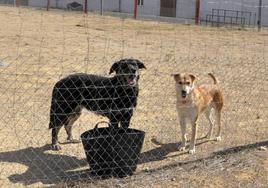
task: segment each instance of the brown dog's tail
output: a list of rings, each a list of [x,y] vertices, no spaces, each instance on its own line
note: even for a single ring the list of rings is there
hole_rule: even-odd
[[[218,84],[218,80],[216,78],[212,73],[208,73],[209,76],[213,79],[214,83],[214,84]]]

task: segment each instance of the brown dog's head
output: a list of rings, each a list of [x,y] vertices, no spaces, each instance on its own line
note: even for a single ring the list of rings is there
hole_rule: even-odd
[[[190,94],[194,87],[194,83],[196,79],[196,76],[192,74],[184,73],[180,74],[173,74],[174,78],[176,82],[176,86],[177,90],[180,94],[180,96],[184,99]]]

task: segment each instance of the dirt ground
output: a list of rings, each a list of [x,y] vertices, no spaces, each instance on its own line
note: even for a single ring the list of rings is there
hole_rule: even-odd
[[[268,31],[257,32],[253,29],[218,28],[173,24],[150,21],[141,21],[89,14],[74,13],[54,10],[48,12],[34,9],[6,7],[0,6],[0,61],[6,65],[0,68],[0,99],[1,103],[0,116],[0,187],[38,187],[54,185],[58,187],[74,186],[81,187],[173,187],[267,187],[268,181],[268,124],[268,65]],[[141,72],[139,102],[130,126],[145,131],[146,135],[139,165],[134,176],[121,179],[112,178],[104,180],[97,180],[87,176],[88,166],[86,162],[82,144],[65,144],[66,135],[63,129],[60,134],[63,149],[57,152],[50,150],[50,130],[48,130],[49,111],[52,87],[58,79],[75,72],[83,72],[107,75],[110,67],[116,60],[128,57],[140,59],[148,68]],[[177,151],[180,141],[180,130],[175,105],[175,88],[173,79],[170,75],[178,72],[192,72],[198,76],[197,84],[211,81],[206,74],[212,71],[219,80],[224,92],[226,101],[222,119],[223,129],[221,142],[208,141],[202,138],[208,130],[208,123],[203,117],[199,120],[198,141],[195,156]],[[74,135],[78,138],[81,133],[94,127],[96,122],[106,119],[83,110],[83,115],[74,125]]]

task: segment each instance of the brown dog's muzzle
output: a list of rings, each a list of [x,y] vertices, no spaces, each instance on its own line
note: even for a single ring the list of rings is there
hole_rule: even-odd
[[[181,94],[182,98],[186,98],[187,94],[187,92],[183,90],[182,89]]]

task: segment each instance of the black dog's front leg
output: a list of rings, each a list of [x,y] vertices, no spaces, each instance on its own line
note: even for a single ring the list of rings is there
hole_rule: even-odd
[[[121,121],[121,124],[122,128],[127,129],[129,127],[130,123],[130,118],[129,120]]]
[[[121,124],[122,128],[127,129],[129,127],[131,118],[132,118],[133,112],[134,111],[129,111],[125,113],[122,120],[121,119]]]
[[[117,119],[113,118],[111,119],[110,120],[110,124],[111,128],[118,128],[119,127],[119,123]]]
[[[52,149],[55,150],[61,150],[60,144],[58,142],[58,134],[61,127],[54,127],[56,128],[52,128]]]

